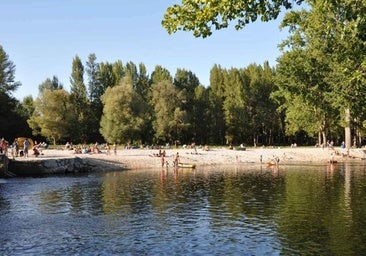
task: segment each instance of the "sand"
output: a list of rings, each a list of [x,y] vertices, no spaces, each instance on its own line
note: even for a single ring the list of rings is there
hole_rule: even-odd
[[[351,149],[348,157],[346,151],[339,148],[330,149],[328,148],[302,147],[285,147],[283,148],[248,148],[245,150],[233,150],[226,148],[212,148],[207,151],[200,149],[195,150],[191,149],[165,149],[166,153],[165,161],[172,167],[175,154],[178,152],[180,156],[180,162],[195,164],[196,167],[203,166],[227,165],[238,164],[265,164],[271,161],[275,158],[279,158],[279,165],[294,164],[325,164],[331,160],[339,162],[348,161],[351,159],[360,160],[365,158],[365,153],[364,149]],[[130,169],[141,168],[152,168],[161,167],[161,158],[155,155],[160,151],[149,149],[124,149],[118,150],[116,155],[111,151],[109,155],[105,150],[98,154],[76,154],[71,150],[62,150],[44,149],[38,159],[54,158],[79,157],[87,160]],[[36,158],[30,155],[28,160]]]

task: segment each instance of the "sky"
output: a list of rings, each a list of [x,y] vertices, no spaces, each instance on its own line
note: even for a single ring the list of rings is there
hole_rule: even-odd
[[[13,95],[20,100],[31,94],[35,99],[38,95],[38,86],[48,78],[56,76],[63,85],[65,89],[69,91],[72,62],[77,54],[85,65],[90,53],[95,53],[98,62],[108,62],[112,63],[120,59],[124,65],[131,60],[136,65],[143,63],[150,75],[157,64],[169,70],[173,78],[177,69],[184,69],[193,72],[198,78],[202,85],[209,86],[209,79],[210,71],[215,64],[227,69],[234,68],[244,68],[250,64],[262,64],[268,60],[271,66],[276,66],[276,60],[281,54],[277,46],[286,37],[286,33],[279,30],[280,19],[266,23],[258,22],[249,25],[242,30],[236,31],[233,27],[217,31],[209,38],[195,38],[191,32],[178,31],[170,36],[160,24],[167,7],[179,2],[175,0],[102,0],[5,0],[0,2],[0,44],[16,67],[15,79],[22,84]]]

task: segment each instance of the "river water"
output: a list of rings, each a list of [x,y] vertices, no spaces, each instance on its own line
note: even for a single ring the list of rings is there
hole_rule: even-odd
[[[366,166],[359,162],[328,166],[324,165],[304,166],[280,166],[279,170],[257,166],[225,166],[205,168],[194,170],[141,170],[32,178],[16,178],[0,180],[0,255],[366,255]]]

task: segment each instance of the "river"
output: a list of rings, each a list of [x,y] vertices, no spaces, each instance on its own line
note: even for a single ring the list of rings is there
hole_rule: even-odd
[[[366,255],[366,168],[362,162],[335,165],[281,166],[277,169],[255,166],[224,166],[186,170],[142,170],[26,178],[0,179],[0,255]]]

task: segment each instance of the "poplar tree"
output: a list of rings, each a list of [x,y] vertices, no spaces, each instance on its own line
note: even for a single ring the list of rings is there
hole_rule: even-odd
[[[210,120],[209,139],[209,143],[216,144],[225,144],[225,135],[226,129],[224,117],[223,107],[223,103],[226,97],[225,95],[224,78],[224,71],[221,66],[216,64],[212,68],[210,72],[210,85],[209,90],[210,114],[211,112]]]
[[[102,114],[103,108],[101,97],[104,94],[105,90],[100,80],[101,75],[100,72],[100,66],[96,59],[97,59],[95,54],[90,54],[86,63],[86,68],[85,68],[88,80],[88,99],[90,103],[90,123],[89,130],[88,135],[89,133],[88,139],[97,141],[103,139],[99,131],[100,126],[100,122]]]
[[[90,125],[90,121],[89,102],[87,96],[87,92],[86,87],[84,83],[84,67],[79,57],[77,56],[73,59],[72,66],[72,70],[70,78],[71,90],[70,96],[73,107],[73,112],[74,110],[76,119],[73,125],[75,128],[70,138],[76,142],[80,142],[84,143],[87,142],[88,134]]]
[[[196,103],[195,94],[195,90],[199,85],[199,80],[196,75],[192,72],[184,69],[177,69],[174,79],[174,86],[178,89],[182,103],[182,110],[186,112],[187,118],[187,123],[185,124],[188,129],[182,134],[182,138],[188,143],[195,141],[197,123],[202,120],[194,120],[195,114],[195,107]]]

